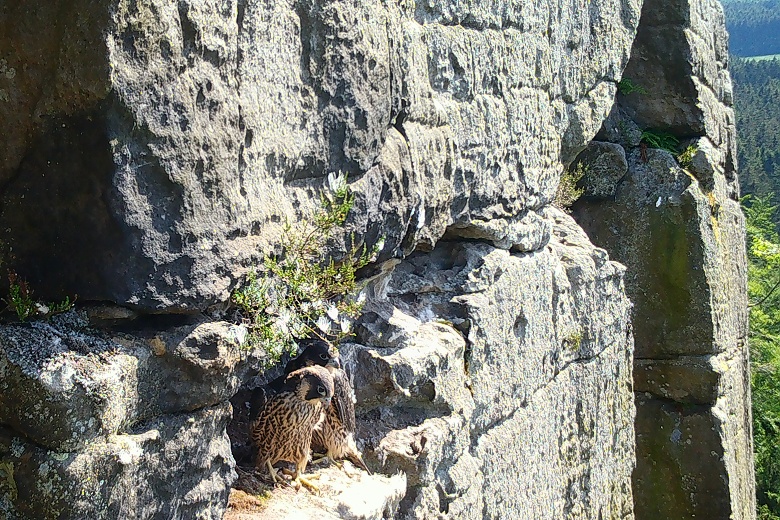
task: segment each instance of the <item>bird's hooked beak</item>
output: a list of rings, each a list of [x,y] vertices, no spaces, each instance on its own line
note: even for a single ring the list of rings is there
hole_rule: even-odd
[[[331,357],[328,362],[327,361],[326,367],[332,367],[337,369],[341,369],[341,364],[338,358],[339,357]]]
[[[331,397],[321,397],[320,400],[325,408],[329,407],[331,402]]]

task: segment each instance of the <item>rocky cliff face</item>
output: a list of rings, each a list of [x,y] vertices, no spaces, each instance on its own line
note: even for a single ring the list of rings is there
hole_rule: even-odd
[[[581,158],[584,165],[600,162],[607,175],[595,168],[599,178],[621,179],[608,190],[594,190],[595,181],[588,183],[588,195],[578,205],[576,216],[591,238],[627,266],[626,289],[634,307],[637,467],[633,477],[637,518],[753,518],[755,514],[747,348],[746,261],[744,247],[744,221],[739,205],[731,83],[726,67],[728,62],[727,41],[721,7],[717,2],[646,0],[641,23],[624,76],[644,87],[644,92],[619,95],[613,111],[597,139],[612,143],[594,142]],[[687,152],[680,160],[666,150],[644,149],[636,140],[637,127],[676,137]],[[681,483],[674,490],[667,489],[670,480]]]
[[[717,5],[704,0],[655,8],[635,0],[504,2],[205,1],[127,0],[56,2],[43,8],[25,0],[0,7],[0,118],[4,134],[0,142],[0,242],[3,265],[18,271],[44,300],[79,294],[80,309],[50,323],[4,325],[0,334],[0,511],[10,518],[221,518],[236,467],[225,428],[230,418],[229,398],[258,371],[265,354],[244,348],[246,329],[221,321],[220,309],[252,264],[277,249],[284,224],[311,216],[330,172],[346,172],[355,201],[343,235],[323,254],[342,255],[345,241],[382,246],[365,290],[369,300],[355,340],[340,349],[356,383],[361,442],[368,463],[380,476],[343,479],[322,498],[293,502],[324,518],[634,518],[667,503],[649,466],[690,460],[659,448],[667,424],[718,424],[707,439],[679,430],[696,450],[719,454],[714,462],[728,489],[713,518],[751,510],[748,393],[745,376],[744,243],[735,187],[724,38]],[[589,193],[613,201],[618,242],[602,239],[603,221],[585,206],[579,214],[595,241],[630,267],[612,262],[568,215],[550,205],[563,170],[587,147]],[[671,157],[616,138],[589,144],[596,134],[652,124],[698,142],[709,181],[690,179]],[[645,102],[631,103],[615,93],[625,68],[638,81],[663,76]],[[703,473],[687,466],[665,483],[671,496],[688,495],[690,481],[704,482]],[[700,346],[692,358],[650,354],[674,351],[644,340],[653,335]],[[691,201],[657,217],[648,201],[657,193]],[[254,516],[281,516],[291,497],[280,492]],[[669,401],[686,392],[698,396],[696,414]],[[663,230],[642,243],[631,241],[656,219]],[[635,456],[633,370],[637,371],[639,415]],[[663,121],[666,100],[683,113],[673,121]],[[636,296],[655,280],[660,300]],[[670,388],[651,377],[654,369],[675,382]],[[635,362],[630,296],[640,355]],[[666,251],[691,250],[660,265]],[[675,36],[659,46],[654,31]],[[675,309],[659,321],[655,306]],[[690,370],[706,376],[693,385]]]

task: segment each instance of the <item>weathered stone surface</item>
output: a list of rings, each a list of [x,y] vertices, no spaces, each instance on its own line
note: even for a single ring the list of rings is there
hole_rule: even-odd
[[[39,323],[3,326],[0,330],[0,418],[30,441],[55,451],[74,451],[83,449],[97,438],[119,433],[134,423],[166,414],[192,411],[224,402],[234,394],[252,366],[258,364],[257,354],[240,350],[243,328],[221,322],[197,322],[146,337],[128,334],[98,334],[85,328],[86,323],[74,311],[53,324]]]
[[[637,444],[640,449],[637,453],[637,465],[634,488],[636,504],[637,518],[676,518],[699,518],[725,519],[733,518],[728,490],[728,481],[719,478],[703,479],[701,473],[702,468],[722,467],[724,454],[722,439],[719,434],[721,421],[706,407],[668,403],[652,398],[646,400],[639,396],[637,402]]]
[[[749,407],[746,403],[748,379],[745,347],[747,311],[744,236],[744,221],[737,202],[729,198],[724,174],[715,174],[713,191],[707,192],[664,151],[648,149],[646,164],[637,148],[629,154],[629,172],[617,190],[615,200],[580,205],[575,215],[594,241],[627,264],[626,288],[634,303],[633,323],[636,342],[636,388],[649,396],[638,401],[638,460],[634,488],[637,519],[649,519],[661,516],[687,518],[691,515],[718,518],[752,518],[752,476]],[[687,408],[696,444],[679,444],[653,426],[659,422],[655,408],[667,406],[670,399]],[[692,495],[675,487],[674,496],[660,506],[656,499],[657,486],[685,477],[684,489],[699,489]],[[685,497],[706,495],[710,485],[730,499],[704,506],[704,499]],[[703,443],[721,455],[716,466],[697,455]],[[671,473],[653,463],[661,455],[678,470]],[[641,408],[652,401],[650,395],[662,400],[645,413]],[[728,421],[712,419],[720,414],[730,417]],[[725,391],[724,386],[743,390]],[[696,428],[706,428],[699,435]]]
[[[749,395],[745,370],[747,362],[746,353],[736,351],[722,354],[712,360],[713,374],[699,371],[700,382],[715,380],[709,391],[716,394],[713,402],[699,404],[677,399],[671,401],[641,392],[637,392],[637,468],[634,475],[634,493],[637,518],[655,518],[668,515],[681,518],[705,517],[714,519],[755,518],[755,506],[752,495],[747,494],[754,484],[748,468],[752,469],[752,444],[749,428],[744,427],[750,408],[745,399]],[[679,380],[671,380],[679,388],[686,384]],[[670,487],[670,481],[678,484]]]
[[[649,0],[644,3],[642,20],[625,75],[648,92],[617,96],[616,116],[598,135],[626,147],[628,174],[618,187],[614,200],[581,202],[574,213],[595,243],[608,249],[611,256],[627,265],[626,289],[635,305],[633,315],[636,344],[635,383],[637,394],[637,467],[633,478],[636,519],[679,518],[750,519],[755,517],[747,345],[747,316],[744,221],[739,207],[735,163],[731,84],[727,69],[726,37],[721,6],[715,1]],[[680,153],[691,145],[695,151],[682,169],[667,151],[637,148],[637,144],[619,136],[617,121],[628,116],[641,128],[671,132],[681,141]]]
[[[619,144],[626,148],[639,146],[642,138],[642,130],[633,119],[625,113],[620,103],[615,103],[596,136],[596,141],[604,141]],[[634,93],[635,96],[640,94]]]
[[[625,283],[634,303],[634,331],[636,336],[647,339],[636,346],[638,359],[679,355],[710,354],[719,351],[719,346],[712,342],[714,323],[710,313],[710,286],[707,272],[699,267],[705,263],[705,240],[700,233],[707,233],[710,241],[714,242],[714,231],[710,227],[712,213],[715,209],[693,180],[680,167],[667,151],[647,149],[647,162],[642,161],[639,149],[629,153],[629,171],[617,190],[615,201],[595,202],[576,213],[578,221],[588,232],[594,242],[609,248],[611,254],[625,262],[629,268]]]
[[[626,174],[628,167],[624,148],[618,144],[592,141],[585,150],[578,155],[575,164],[581,167],[584,173],[582,182],[586,197],[609,198],[614,197],[617,185]]]
[[[636,361],[634,368],[634,388],[636,392],[652,394],[653,396],[674,401],[682,405],[713,405],[718,397],[718,389],[721,370],[716,356],[708,357],[675,358],[670,360],[640,359]]]
[[[328,172],[348,171],[356,201],[351,228],[369,245],[385,236],[383,259],[412,252],[416,244],[434,245],[451,223],[510,218],[551,201],[564,162],[569,162],[594,134],[610,108],[639,18],[639,0],[593,0],[584,12],[579,2],[468,4],[439,1],[411,4],[372,2],[174,2],[170,0],[62,2],[44,10],[28,0],[0,8],[0,27],[8,28],[0,44],[0,56],[9,72],[0,79],[2,209],[0,223],[3,261],[29,280],[43,299],[78,294],[82,300],[105,300],[157,310],[187,310],[223,301],[249,264],[276,247],[285,218],[296,221],[316,208]]]
[[[397,518],[564,518],[572,515],[584,518],[632,518],[630,476],[633,466],[633,402],[630,383],[632,346],[628,318],[629,307],[622,290],[623,267],[609,261],[604,251],[593,247],[569,217],[556,210],[544,210],[545,225],[553,231],[549,245],[532,252],[514,254],[487,243],[440,242],[431,253],[415,253],[397,266],[384,287],[385,305],[369,318],[374,327],[384,318],[388,337],[403,338],[391,347],[364,328],[361,340],[377,339],[377,346],[352,344],[342,346],[341,355],[347,367],[353,369],[366,458],[373,467],[390,473],[405,472],[409,486]],[[565,390],[575,386],[580,389],[575,395]]]
[[[456,238],[477,239],[485,240],[498,248],[510,250],[517,252],[528,252],[540,249],[549,241],[551,232],[550,225],[538,213],[531,211],[519,217],[508,219],[496,219],[487,221],[479,220],[473,220],[464,225],[457,225],[450,228],[445,238],[452,239]]]
[[[222,404],[192,413],[160,416],[147,423],[139,423],[128,432],[93,441],[81,451],[63,452],[46,449],[28,442],[11,431],[0,428],[0,467],[5,470],[6,482],[0,482],[0,516],[9,520],[46,520],[88,518],[98,520],[129,519],[182,520],[196,518],[218,520],[222,518],[231,484],[235,477],[230,446],[225,430],[230,414],[230,404]]]
[[[750,518],[752,507],[745,342],[743,229],[734,174],[732,98],[721,10],[714,0],[646,0],[639,39],[639,0],[484,2],[437,0],[406,2],[206,0],[61,0],[44,7],[24,0],[0,6],[0,258],[30,281],[40,299],[70,296],[133,307],[127,315],[103,309],[90,314],[94,324],[115,327],[151,311],[174,314],[223,303],[250,266],[279,245],[285,222],[300,222],[315,210],[330,173],[347,172],[355,202],[343,237],[336,237],[322,256],[339,255],[351,233],[358,244],[385,243],[366,292],[370,300],[356,340],[341,351],[357,382],[360,445],[371,468],[404,476],[365,481],[383,483],[376,502],[366,506],[362,477],[327,490],[318,517],[631,519],[633,462],[632,333],[623,277],[633,297],[642,388],[665,401],[640,394],[640,463],[634,484],[640,518],[682,518],[689,512]],[[75,518],[212,518],[221,515],[233,462],[225,451],[226,401],[260,359],[244,359],[234,342],[242,332],[226,324],[199,322],[90,334],[57,326],[7,326],[0,334],[0,369],[17,381],[0,388],[0,421],[28,440],[0,442],[0,506],[20,517],[46,518],[45,502]],[[594,189],[610,198],[590,235],[630,267],[615,265],[565,214],[546,208],[564,171],[604,124],[599,139],[622,145],[629,173],[618,183],[620,149],[611,145],[611,181]],[[670,130],[700,148],[686,173],[667,152],[638,149],[643,129]],[[698,381],[672,387],[647,374],[660,356],[662,373],[681,374],[681,355],[697,370]],[[678,419],[693,445],[650,434],[654,419],[673,426]],[[631,78],[649,91],[614,98],[619,78]],[[698,461],[713,462],[712,481],[686,465]],[[56,488],[38,471],[46,465],[68,485]],[[671,486],[670,499],[654,501],[656,491]],[[99,496],[92,511],[80,492]],[[710,491],[724,497],[701,505]]]
[[[729,181],[729,197],[737,199],[738,188],[733,181],[736,174],[736,153],[735,122],[733,110],[733,90],[728,70],[728,39],[721,4],[714,0],[649,0],[644,2],[642,22],[632,49],[631,59],[624,72],[624,77],[629,78],[643,87],[647,93],[617,97],[622,110],[642,128],[668,131],[680,137],[706,136],[722,154],[721,171]]]

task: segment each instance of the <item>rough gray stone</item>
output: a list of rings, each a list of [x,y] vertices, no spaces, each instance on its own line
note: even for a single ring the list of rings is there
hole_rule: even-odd
[[[643,162],[638,148],[629,154],[629,172],[617,191],[615,200],[578,205],[576,216],[591,238],[627,265],[626,288],[634,303],[633,319],[636,342],[635,385],[642,398],[638,401],[637,436],[638,463],[634,484],[637,518],[685,518],[694,515],[716,518],[752,518],[752,476],[749,407],[746,403],[748,382],[745,343],[747,311],[744,236],[744,221],[738,203],[730,199],[725,175],[715,173],[713,191],[707,191],[691,176],[685,173],[666,151],[647,149],[647,162]],[[670,436],[656,427],[660,420],[656,408],[680,406],[690,420],[688,427],[697,443],[670,442]],[[686,498],[706,495],[712,486],[729,499],[706,504],[703,498]],[[716,465],[698,455],[704,444],[720,455]],[[670,481],[681,483],[668,498],[659,503],[658,488],[668,488]],[[653,461],[665,459],[664,465]]]
[[[252,489],[233,491],[224,520],[296,519],[343,520],[380,520],[393,518],[398,506],[406,491],[406,480],[404,474],[397,474],[390,477],[381,475],[370,475],[352,470],[343,470],[334,466],[318,470],[317,485],[320,489],[320,493],[297,492],[292,489],[277,489],[271,494],[257,496]]]
[[[722,376],[717,357],[706,357],[678,358],[670,360],[637,360],[634,369],[634,388],[636,392],[647,393],[660,398],[674,401],[683,405],[713,405],[718,397],[719,378]]]
[[[231,484],[235,478],[230,444],[224,429],[230,417],[230,405],[226,403],[192,413],[160,416],[149,422],[136,424],[131,431],[94,440],[82,450],[74,452],[51,451],[31,443],[13,432],[0,429],[0,468],[5,469],[7,481],[0,483],[0,515],[9,520],[46,520],[88,518],[98,520],[128,519],[183,520],[198,518],[209,520],[220,520],[225,509]]]
[[[362,440],[368,464],[387,473],[404,472],[409,484],[397,518],[600,518],[632,518],[630,477],[633,466],[633,397],[630,389],[632,346],[628,317],[629,305],[622,290],[623,267],[609,261],[605,251],[593,247],[584,233],[561,211],[546,209],[540,216],[552,232],[549,244],[533,252],[513,253],[484,242],[440,241],[431,253],[415,253],[398,265],[383,284],[384,304],[369,318],[374,329],[385,319],[384,333],[399,340],[391,347],[377,334],[377,345],[345,345],[340,349],[346,366],[354,371]],[[573,385],[580,389],[575,395],[567,391]]]
[[[540,249],[549,242],[551,230],[549,224],[535,212],[529,212],[519,217],[508,219],[496,219],[487,221],[479,220],[472,220],[468,224],[452,226],[444,238],[452,239],[456,238],[479,239],[487,241],[498,248],[510,250],[517,252],[528,252]]]
[[[636,500],[637,518],[658,518],[673,514],[675,518],[698,518],[726,519],[734,517],[727,481],[720,478],[702,478],[701,468],[722,467],[724,460],[722,429],[722,419],[713,413],[708,407],[686,406],[668,403],[653,398],[645,400],[640,395],[637,399],[637,463],[634,488]],[[673,487],[667,484],[675,481]]]
[[[60,452],[82,450],[97,438],[119,433],[138,421],[149,420],[162,414],[188,412],[225,402],[234,394],[253,366],[259,365],[258,353],[244,352],[241,345],[242,328],[223,322],[198,322],[145,337],[126,334],[97,334],[84,328],[79,328],[36,323],[28,325],[11,325],[0,328],[0,413],[2,421],[33,442],[49,449]]]
[[[494,2],[431,0],[412,2],[205,0],[123,0],[38,3],[22,0],[0,7],[0,260],[29,280],[39,298],[114,302],[132,311],[92,310],[91,323],[114,327],[148,314],[188,312],[223,303],[254,262],[279,248],[285,223],[306,221],[317,208],[330,173],[347,172],[355,202],[343,235],[335,237],[322,257],[340,257],[349,242],[383,245],[377,265],[367,267],[369,304],[355,343],[342,349],[358,388],[359,442],[371,467],[405,475],[385,480],[369,508],[335,486],[319,505],[322,517],[632,519],[633,415],[631,380],[632,332],[623,276],[632,295],[638,354],[646,364],[640,399],[640,458],[634,490],[640,518],[682,518],[691,511],[750,519],[752,508],[744,287],[744,234],[735,179],[732,97],[722,11],[714,0],[646,0],[637,39],[641,0]],[[0,421],[14,430],[0,448],[0,506],[23,518],[123,516],[178,518],[219,517],[233,461],[225,454],[224,403],[259,358],[243,359],[231,337],[242,333],[223,323],[160,325],[151,333],[83,333],[56,321],[52,326],[6,326],[0,337],[0,370],[20,384],[0,386]],[[625,146],[629,171],[589,232],[631,269],[613,263],[568,216],[548,208],[562,172],[602,127],[599,139]],[[667,152],[636,149],[647,127],[671,131],[702,146],[686,174]],[[701,378],[670,388],[648,373],[655,357],[665,358],[664,373],[679,374],[681,355]],[[652,432],[653,420],[684,424],[694,446]],[[713,481],[688,466],[668,473],[665,468],[698,460],[714,463]],[[621,77],[643,84],[648,94],[615,95]],[[58,488],[37,472],[46,464],[68,485]],[[136,464],[128,438],[150,455]],[[98,515],[78,493],[96,494]],[[670,496],[650,504],[656,490],[671,488]],[[701,498],[712,491],[722,497],[703,507]],[[357,478],[349,489],[368,494]]]
[[[724,175],[725,158],[723,149],[713,146],[712,142],[705,136],[690,141],[685,144],[685,149],[691,148],[694,151],[687,166],[688,171],[694,175],[701,184],[711,190],[714,188],[716,175]]]
[[[732,106],[733,97],[731,81],[728,71],[728,41],[722,7],[716,0],[650,0],[643,3],[643,18],[632,49],[632,57],[623,74],[642,86],[648,91],[644,94],[618,95],[618,102],[627,115],[642,128],[668,131],[678,136],[706,136],[723,156],[722,171],[731,182],[736,175],[735,122]],[[730,197],[737,199],[738,193],[730,182]]]
[[[715,518],[750,519],[755,517],[747,345],[747,316],[744,220],[739,206],[736,176],[731,82],[727,70],[727,41],[720,4],[709,0],[649,0],[644,3],[642,20],[624,76],[643,86],[648,92],[617,96],[618,112],[631,117],[639,127],[671,132],[681,140],[680,152],[690,145],[697,149],[683,170],[668,152],[637,148],[627,149],[628,173],[612,201],[582,202],[574,213],[595,243],[609,250],[611,256],[627,265],[626,290],[635,304],[633,316],[636,345],[635,382],[637,392],[637,466],[633,479],[636,519],[669,518]],[[614,123],[601,131],[613,135]]]
[[[598,198],[609,198],[614,197],[618,182],[625,176],[628,168],[624,148],[617,144],[592,141],[585,150],[578,155],[575,164],[582,167],[584,173],[582,181],[586,196]]]
[[[637,148],[629,156],[629,171],[619,188],[614,202],[601,201],[585,207],[575,215],[577,220],[587,231],[594,242],[607,248],[613,256],[622,260],[629,268],[626,278],[627,289],[634,302],[634,332],[637,338],[647,338],[641,343],[637,342],[637,358],[652,358],[679,355],[710,354],[719,351],[719,346],[712,342],[714,324],[710,311],[710,286],[707,272],[700,267],[706,262],[705,241],[715,241],[710,219],[715,209],[696,183],[683,171],[667,151],[647,149],[647,163],[641,159],[640,152]],[[698,238],[702,232],[708,233],[708,238]]]
[[[615,103],[608,116],[605,120],[601,128],[596,136],[596,140],[619,144],[626,148],[639,146],[642,138],[642,130],[633,119],[626,114],[619,103]]]
[[[161,311],[192,310],[224,300],[249,266],[277,247],[285,220],[298,221],[315,211],[329,172],[347,171],[357,200],[348,231],[370,246],[385,236],[382,260],[410,253],[418,245],[431,248],[450,224],[510,218],[551,201],[562,167],[591,139],[609,110],[639,19],[639,0],[593,0],[584,14],[579,2],[481,4],[435,1],[407,4],[342,0],[332,2],[176,1],[166,0],[61,3],[42,11],[30,0],[0,8],[0,26],[4,28],[0,51],[8,70],[25,72],[0,79],[2,128],[16,128],[12,139],[0,139],[2,202],[0,237],[3,263],[19,271],[45,300],[78,294],[82,300],[110,301]]]

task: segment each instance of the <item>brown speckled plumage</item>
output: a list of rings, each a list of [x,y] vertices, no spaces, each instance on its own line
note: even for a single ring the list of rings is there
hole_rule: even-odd
[[[313,429],[321,420],[324,405],[328,407],[334,392],[332,377],[326,368],[319,366],[311,366],[290,373],[286,378],[279,392],[271,396],[263,405],[250,425],[250,437],[257,448],[256,466],[261,472],[266,470],[269,463],[272,465],[280,461],[293,462],[296,466],[297,475],[302,474],[308,462]]]
[[[324,420],[315,427],[312,437],[312,445],[316,451],[322,450],[326,453],[327,457],[334,461],[345,458],[370,474],[370,471],[365,464],[355,442],[354,435],[356,429],[354,392],[344,369],[333,367],[328,367],[333,378],[334,386],[334,395],[330,405],[326,408]]]

